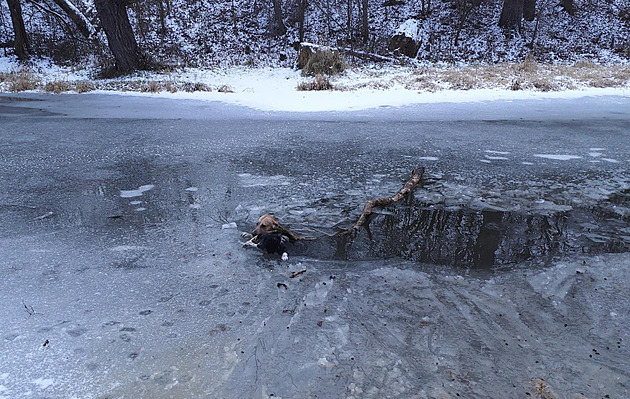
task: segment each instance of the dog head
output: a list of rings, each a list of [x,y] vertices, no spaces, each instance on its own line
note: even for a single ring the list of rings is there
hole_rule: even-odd
[[[255,229],[253,233],[254,236],[263,235],[261,234],[273,232],[280,228],[281,226],[278,220],[273,216],[268,214],[264,214],[266,215],[261,216],[258,221]]]

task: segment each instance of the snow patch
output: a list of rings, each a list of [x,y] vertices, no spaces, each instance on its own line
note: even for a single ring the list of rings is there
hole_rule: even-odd
[[[144,192],[148,191],[154,188],[155,186],[151,184],[147,185],[144,185],[134,190],[121,190],[120,193],[120,197],[125,198],[131,198],[135,197],[142,196]]]
[[[32,383],[36,385],[38,389],[44,390],[48,388],[53,385],[54,385],[54,381],[51,379],[37,378],[39,379],[32,380]]]
[[[534,154],[533,156],[535,157],[554,160],[561,160],[563,161],[576,159],[580,159],[583,157],[575,155],[555,154]]]
[[[452,90],[440,90],[433,92],[408,89],[396,80],[410,74],[413,70],[395,69],[381,71],[382,75],[378,76],[371,75],[368,71],[346,71],[345,75],[330,78],[333,86],[343,87],[364,84],[368,87],[351,90],[329,91],[297,91],[296,86],[305,79],[298,71],[287,68],[263,68],[257,69],[235,68],[228,71],[189,70],[178,75],[177,80],[204,83],[212,87],[223,85],[230,86],[235,92],[228,95],[217,91],[188,93],[184,91],[151,93],[112,91],[95,91],[94,93],[114,95],[143,96],[176,99],[190,99],[204,101],[213,101],[242,106],[264,111],[295,112],[355,111],[385,107],[398,107],[417,104],[454,103],[479,103],[491,101],[515,100],[570,99],[592,96],[627,96],[627,88],[588,88],[577,90],[552,92],[516,91],[500,89]],[[387,88],[374,89],[370,87],[370,82],[383,82]]]
[[[401,24],[395,31],[395,35],[402,35],[410,38],[417,42],[420,39],[418,35],[419,29],[419,21],[414,19],[408,19]]]

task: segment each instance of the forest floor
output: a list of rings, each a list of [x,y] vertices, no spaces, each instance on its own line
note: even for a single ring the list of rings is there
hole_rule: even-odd
[[[141,94],[228,102],[264,110],[305,111],[325,111],[363,109],[381,106],[397,106],[416,103],[455,101],[459,102],[538,97],[550,98],[609,94],[630,95],[630,65],[600,65],[585,60],[572,65],[542,64],[528,60],[518,63],[459,65],[437,64],[420,64],[412,66],[376,65],[350,66],[341,74],[327,77],[304,77],[301,71],[289,68],[256,68],[240,67],[217,69],[188,68],[161,72],[138,72],[129,76],[107,79],[97,78],[97,72],[90,68],[62,67],[43,60],[33,62],[27,66],[21,65],[11,58],[0,58],[0,92],[19,92],[26,91],[58,93],[83,93],[95,91],[122,94]]]

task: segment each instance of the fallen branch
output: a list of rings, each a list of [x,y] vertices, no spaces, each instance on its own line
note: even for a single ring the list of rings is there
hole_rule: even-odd
[[[357,222],[349,229],[341,232],[336,235],[343,236],[359,230],[360,227],[368,225],[371,216],[374,212],[374,208],[378,207],[381,208],[388,206],[405,198],[411,194],[415,188],[421,181],[424,171],[424,167],[418,167],[412,171],[411,177],[404,185],[394,196],[374,199],[369,200],[366,204]]]
[[[349,48],[338,48],[319,45],[313,43],[305,42],[301,42],[299,47],[306,47],[312,49],[319,50],[336,51],[354,56],[359,58],[366,59],[377,62],[400,62],[400,60],[391,57],[387,57],[376,54],[353,50]]]

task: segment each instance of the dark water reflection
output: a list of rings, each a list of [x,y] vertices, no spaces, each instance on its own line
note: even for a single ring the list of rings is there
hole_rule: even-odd
[[[630,237],[619,232],[627,222],[622,215],[612,215],[605,209],[611,205],[609,200],[589,208],[564,211],[549,211],[542,213],[503,210],[475,209],[468,207],[451,207],[412,200],[406,204],[394,207],[377,215],[372,220],[369,227],[352,236],[322,238],[315,240],[321,242],[303,244],[296,250],[314,257],[320,257],[324,254],[334,254],[335,259],[364,260],[396,257],[421,263],[470,267],[488,267],[513,264],[524,261],[546,262],[557,256],[567,255],[627,252],[630,248]],[[614,201],[619,201],[620,196],[616,196]]]

